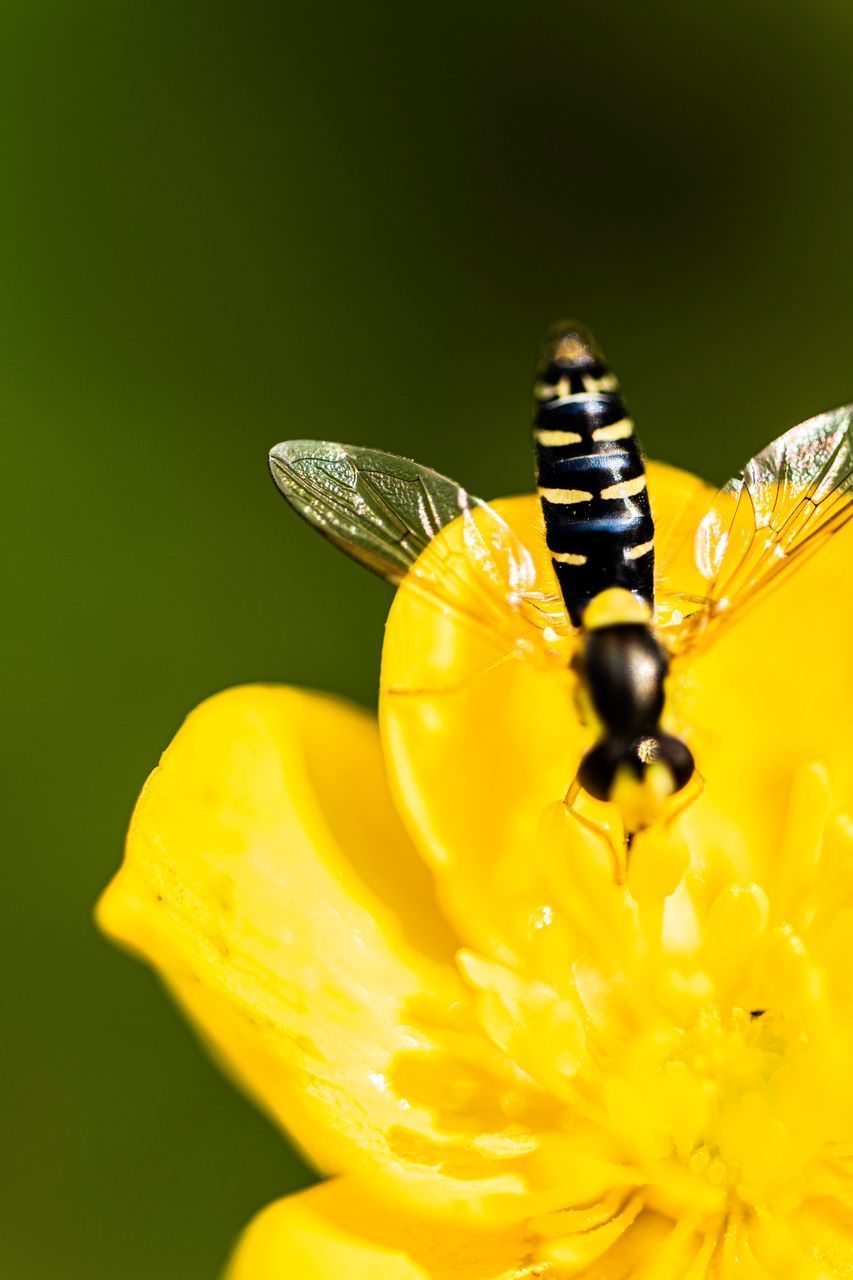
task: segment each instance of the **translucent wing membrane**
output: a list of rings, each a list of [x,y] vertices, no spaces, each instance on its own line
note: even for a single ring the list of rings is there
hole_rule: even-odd
[[[472,501],[464,490],[447,478],[400,457],[362,448],[318,441],[290,441],[277,445],[270,453],[270,469],[278,488],[298,513],[345,552],[397,585],[439,530],[468,509]]]
[[[562,602],[538,589],[534,558],[505,522],[491,507],[448,478],[409,459],[367,448],[320,441],[289,441],[278,445],[270,452],[270,468],[277,487],[299,515],[350,556],[396,585],[407,575],[441,609],[455,612],[493,636],[496,649],[506,651],[525,637],[547,655],[548,637],[570,631]],[[459,537],[438,538],[439,532],[459,519]]]
[[[685,472],[674,472],[661,464],[655,464],[651,471],[649,486],[652,511],[655,529],[655,627],[668,644],[680,635],[686,618],[707,603],[706,590],[707,584],[695,565],[692,549],[698,525],[707,513],[712,492],[704,481]]]
[[[749,462],[740,475],[725,486],[697,527],[694,546],[696,569],[695,593],[689,590],[671,604],[680,610],[672,636],[674,648],[683,650],[715,635],[719,625],[732,619],[817,549],[853,515],[853,404],[819,416],[789,430]]]

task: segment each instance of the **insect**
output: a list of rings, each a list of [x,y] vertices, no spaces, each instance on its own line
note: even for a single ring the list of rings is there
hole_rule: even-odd
[[[702,784],[687,743],[662,727],[666,717],[665,683],[672,659],[711,642],[750,605],[853,516],[853,404],[821,415],[794,427],[754,457],[722,490],[688,535],[692,539],[695,580],[689,591],[671,586],[665,569],[684,528],[654,529],[642,454],[616,378],[589,333],[570,321],[555,327],[546,340],[535,386],[533,433],[545,538],[554,576],[545,582],[530,551],[497,512],[452,480],[412,461],[368,448],[301,439],[278,444],[269,455],[275,485],[296,511],[342,550],[396,585],[406,576],[430,603],[491,637],[498,662],[515,655],[570,665],[577,681],[577,703],[596,740],[579,762],[565,801],[582,822],[582,797],[616,807],[627,849],[637,831],[676,815]]]

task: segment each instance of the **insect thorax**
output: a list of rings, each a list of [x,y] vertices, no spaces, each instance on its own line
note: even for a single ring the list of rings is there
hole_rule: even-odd
[[[664,704],[664,683],[668,668],[667,655],[649,627],[641,623],[623,623],[584,631],[580,654],[580,674],[586,685],[598,719],[609,733],[629,737],[653,733],[659,724]]]

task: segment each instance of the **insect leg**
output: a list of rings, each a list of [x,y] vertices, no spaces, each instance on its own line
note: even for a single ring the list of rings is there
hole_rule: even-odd
[[[627,858],[630,846],[628,834],[621,823],[608,822],[601,813],[593,812],[593,805],[597,811],[605,807],[587,797],[576,776],[566,793],[563,802],[572,817],[585,829],[604,842],[613,866],[614,880],[616,885],[624,885],[627,868]]]
[[[705,784],[704,778],[695,767],[694,772],[687,786],[675,794],[669,802],[661,824],[667,831],[698,798],[702,794]]]

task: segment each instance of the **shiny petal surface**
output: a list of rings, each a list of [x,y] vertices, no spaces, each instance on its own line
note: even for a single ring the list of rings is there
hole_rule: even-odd
[[[623,1225],[618,1219],[599,1226],[594,1212],[557,1215],[530,1225],[499,1229],[447,1228],[422,1215],[391,1211],[351,1178],[330,1183],[270,1205],[250,1225],[237,1248],[225,1280],[283,1280],[292,1276],[304,1280],[471,1280],[570,1280],[682,1280],[689,1274],[703,1277],[710,1253],[692,1221],[676,1225],[654,1213],[642,1212]],[[631,1217],[630,1206],[619,1217]]]
[[[853,664],[850,659],[853,636],[853,588],[850,583],[850,567],[853,562],[853,527],[836,535],[776,590],[731,625],[707,650],[678,662],[675,676],[679,718],[690,727],[691,740],[707,783],[707,806],[732,817],[749,852],[749,874],[763,876],[786,819],[788,792],[797,766],[804,760],[821,760],[827,765],[837,806],[848,811],[853,801],[853,754],[850,750],[849,714],[853,706]],[[699,805],[684,821],[697,839],[705,817]]]
[[[533,1094],[527,1080],[487,1042],[475,1023],[471,1000],[451,964],[456,942],[433,905],[428,875],[404,834],[388,798],[375,723],[369,715],[335,700],[281,688],[249,687],[232,690],[201,705],[185,723],[142,792],[131,826],[124,865],[99,906],[105,930],[153,963],[226,1065],[325,1171],[363,1168],[419,1195],[476,1207],[479,1198],[515,1196],[522,1184],[520,1176],[486,1156],[476,1142],[522,1121]]]
[[[394,1210],[350,1178],[326,1184],[269,1206],[250,1224],[234,1256],[227,1280],[333,1280],[502,1280],[536,1274],[523,1270],[526,1247],[523,1227],[496,1230],[447,1227],[421,1215]]]

